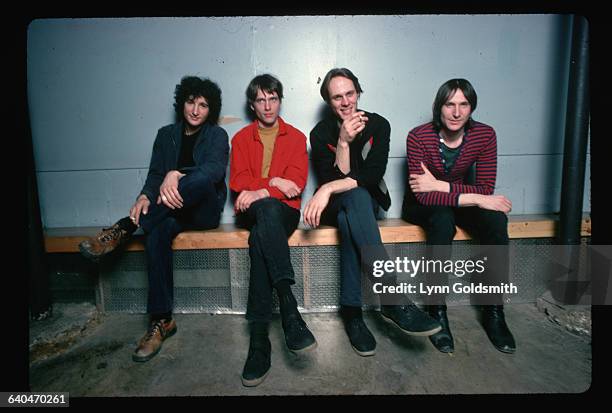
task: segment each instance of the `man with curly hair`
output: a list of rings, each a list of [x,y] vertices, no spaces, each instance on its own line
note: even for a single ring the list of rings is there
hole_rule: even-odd
[[[88,258],[96,261],[126,242],[140,226],[144,232],[149,284],[147,311],[150,316],[150,324],[133,355],[133,360],[140,362],[148,361],[160,351],[163,341],[178,330],[172,317],[173,299],[172,240],[181,232],[187,229],[210,229],[218,227],[227,195],[225,177],[229,154],[229,141],[227,131],[217,125],[221,108],[221,90],[214,81],[193,76],[184,76],[175,90],[175,109],[177,121],[158,130],[153,149],[147,179],[128,216],[117,221],[113,226],[82,242],[79,246],[81,253]]]

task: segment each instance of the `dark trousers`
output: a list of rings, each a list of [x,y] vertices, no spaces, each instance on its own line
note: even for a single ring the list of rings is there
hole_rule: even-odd
[[[279,281],[285,279],[294,284],[295,275],[290,259],[288,239],[298,226],[301,212],[274,198],[264,198],[252,203],[246,211],[237,215],[237,223],[250,231],[249,237],[250,275],[246,319],[252,322],[269,322],[272,315],[272,294],[273,286]]]
[[[482,245],[509,245],[509,240],[507,228],[508,221],[507,216],[503,212],[484,209],[477,207],[461,207],[427,206],[416,204],[403,204],[402,218],[408,222],[421,226],[426,233],[427,257],[444,260],[451,258],[451,245],[456,232],[456,225],[464,229],[477,237]],[[490,262],[496,263],[480,277],[484,285],[494,285],[508,281],[508,248],[495,248],[490,251],[491,257]],[[479,296],[472,297],[474,303],[482,302],[503,304],[501,295],[488,295],[487,297]],[[431,284],[447,285],[448,279],[447,274],[427,274],[428,280]],[[437,295],[425,300],[431,304],[440,304],[444,302],[444,296]]]
[[[172,312],[173,308],[174,287],[173,280],[173,254],[171,246],[174,238],[181,232],[188,229],[210,229],[218,227],[221,213],[214,184],[209,178],[199,171],[195,171],[185,176],[179,180],[178,190],[183,200],[183,208],[171,210],[162,203],[158,204],[152,199],[147,215],[141,214],[140,224],[145,233],[145,250],[148,272],[149,288],[148,292],[147,311],[151,314]]]
[[[364,248],[368,248],[368,256],[382,258],[386,257],[375,214],[379,207],[378,203],[374,200],[365,188],[359,187],[332,196],[328,205],[322,214],[321,223],[338,227],[340,234],[340,261],[341,283],[340,304],[346,306],[362,306],[361,283],[362,264],[366,273],[370,274],[371,259],[366,259],[361,255]],[[395,277],[393,273],[389,282],[393,284]]]

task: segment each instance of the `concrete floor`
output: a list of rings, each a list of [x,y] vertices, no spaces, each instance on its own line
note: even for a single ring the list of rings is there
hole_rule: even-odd
[[[138,314],[110,313],[95,316],[83,309],[76,309],[82,328],[72,327],[73,334],[54,350],[47,344],[31,345],[31,361],[29,375],[31,391],[61,391],[70,393],[70,397],[111,396],[347,395],[462,394],[510,393],[578,393],[586,391],[591,383],[591,338],[573,335],[551,321],[532,304],[515,304],[506,308],[506,317],[517,342],[517,352],[512,355],[501,353],[492,346],[476,318],[477,310],[468,306],[449,306],[449,317],[455,341],[455,354],[449,355],[438,352],[426,338],[408,336],[381,319],[376,311],[366,313],[366,322],[378,341],[376,356],[363,358],[353,352],[337,313],[304,314],[304,318],[318,340],[318,347],[308,355],[297,357],[286,349],[278,314],[271,325],[272,367],[267,379],[257,388],[242,387],[240,376],[248,349],[247,324],[244,315],[176,314],[178,333],[166,341],[160,354],[146,363],[132,363],[131,354],[146,328],[146,316]],[[36,322],[30,328],[31,338],[43,334],[49,336],[49,325],[62,318],[61,313],[48,320]]]

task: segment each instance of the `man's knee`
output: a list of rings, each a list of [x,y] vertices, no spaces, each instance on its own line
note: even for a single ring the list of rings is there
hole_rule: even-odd
[[[253,202],[249,208],[249,213],[254,219],[254,224],[250,230],[251,233],[249,239],[250,244],[260,236],[266,233],[270,230],[277,230],[283,232],[283,217],[282,202],[274,198],[266,198]]]
[[[508,232],[507,228],[508,224],[508,218],[506,214],[500,211],[482,210],[480,216],[480,221],[479,225],[481,229],[481,236],[484,242],[491,245],[504,244],[508,243]]]
[[[456,233],[456,226],[454,213],[451,208],[445,207],[432,207],[433,211],[428,218],[428,225],[427,230],[428,234],[433,234],[437,237],[441,237],[446,238],[452,241]]]
[[[361,187],[357,187],[352,189],[345,192],[343,198],[345,200],[348,202],[361,203],[366,203],[371,204],[372,198],[369,192],[365,188]]]
[[[208,174],[206,174],[198,169],[196,169],[180,179],[178,187],[179,193],[183,193],[183,191],[188,191],[193,192],[194,189],[203,189],[205,193],[209,190],[214,190],[214,183]]]
[[[258,219],[265,217],[269,217],[273,219],[280,219],[282,212],[282,202],[275,198],[268,197],[256,201],[251,204],[249,208],[253,211]]]
[[[359,214],[364,216],[363,220],[367,216],[371,216],[375,219],[373,212],[373,199],[369,192],[364,187],[358,187],[348,191],[342,195],[342,205],[347,214]]]
[[[481,212],[481,218],[482,222],[488,226],[498,228],[506,228],[508,223],[508,218],[506,214],[500,211],[496,211],[483,209]]]

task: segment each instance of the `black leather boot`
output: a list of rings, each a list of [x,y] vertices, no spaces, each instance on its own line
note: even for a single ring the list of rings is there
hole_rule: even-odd
[[[250,344],[247,359],[244,366],[241,378],[244,386],[251,387],[256,386],[263,382],[269,372],[271,364],[271,344],[268,335],[268,323],[253,323],[251,326]]]
[[[452,353],[454,350],[454,340],[449,326],[449,322],[447,316],[447,305],[427,305],[427,310],[431,317],[440,323],[442,330],[428,337],[432,343],[440,352],[447,353]]]
[[[497,350],[506,353],[514,353],[516,349],[515,341],[506,323],[503,309],[503,305],[488,305],[482,307],[482,324],[490,340]]]
[[[279,302],[282,325],[284,332],[286,344],[289,349],[294,352],[299,352],[314,349],[317,343],[313,335],[302,318],[297,308],[297,302],[292,294],[285,294],[279,297]]]

